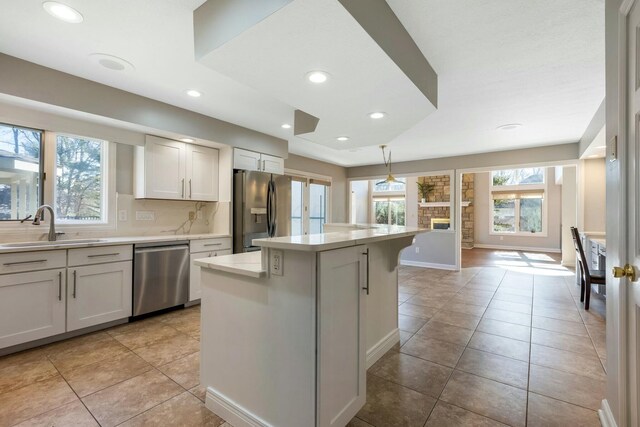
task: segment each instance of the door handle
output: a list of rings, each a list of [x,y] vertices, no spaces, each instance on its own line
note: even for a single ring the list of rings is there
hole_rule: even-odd
[[[73,290],[72,295],[75,300],[77,293],[77,272],[75,269],[73,272]]]
[[[371,294],[370,293],[369,278],[369,249],[368,249],[364,252],[361,254],[366,256],[366,287],[361,288],[365,290],[367,295]]]
[[[62,299],[62,272],[59,272],[58,275],[59,280],[58,287],[58,300],[61,301]]]
[[[635,268],[631,264],[627,264],[623,267],[613,267],[612,272],[614,278],[619,278],[626,277],[632,282],[636,282],[638,278],[637,277]]]

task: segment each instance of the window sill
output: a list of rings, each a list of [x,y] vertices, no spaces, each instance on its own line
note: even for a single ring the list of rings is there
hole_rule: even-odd
[[[493,236],[524,237],[539,237],[544,238],[549,236],[546,232],[534,233],[526,232],[510,233],[506,232],[502,233],[498,232],[490,232],[489,235]]]

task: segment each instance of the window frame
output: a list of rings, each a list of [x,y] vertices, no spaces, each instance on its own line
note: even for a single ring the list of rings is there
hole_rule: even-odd
[[[45,204],[50,204],[56,212],[56,186],[57,158],[57,136],[65,136],[103,142],[103,153],[101,161],[101,166],[103,193],[103,212],[101,221],[62,220],[56,217],[56,227],[63,231],[68,230],[76,232],[104,230],[114,230],[116,226],[116,156],[116,143],[108,140],[65,132],[45,132],[46,145],[51,147],[45,159],[45,174],[52,179],[45,179]]]
[[[387,191],[388,190],[376,191],[376,180],[369,180],[369,217],[372,224],[376,223],[375,204],[376,201],[384,201],[388,202],[388,221],[387,225],[396,225],[391,223],[391,202],[394,201],[403,200],[405,204],[405,218],[404,225],[400,226],[406,226],[407,222],[407,186],[408,188],[407,177],[398,177],[404,179],[405,179],[405,187],[404,191],[393,190]]]
[[[488,194],[489,202],[488,206],[489,210],[489,235],[497,236],[538,237],[548,237],[548,179],[549,175],[548,171],[548,167],[544,167],[543,178],[543,183],[539,184],[504,185],[493,186],[493,172],[500,170],[506,170],[527,169],[529,168],[519,168],[499,169],[493,170],[488,172],[489,178],[489,189]],[[530,192],[533,190],[538,190],[543,194],[542,201],[542,232],[520,231],[520,206],[519,199],[515,197],[514,212],[515,232],[499,231],[494,231],[494,200],[493,196],[494,192],[501,192],[508,191],[513,193],[524,192]]]
[[[33,127],[14,124],[4,122],[0,122],[1,126],[17,128],[40,132],[41,136],[40,141],[40,152],[39,171],[40,187],[38,193],[39,201],[39,205],[43,205],[45,198],[46,176],[46,167],[45,167],[47,151],[45,148],[46,144],[45,143],[46,134],[45,130]],[[23,218],[12,219],[0,220],[0,224],[11,224],[17,221],[20,222],[24,220]],[[35,214],[35,212],[31,215]]]

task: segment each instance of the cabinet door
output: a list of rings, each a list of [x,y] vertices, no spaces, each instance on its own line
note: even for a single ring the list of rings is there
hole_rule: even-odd
[[[193,264],[194,260],[199,259],[211,257],[232,254],[231,250],[217,250],[219,251],[214,251],[195,253],[190,254],[190,275],[189,298],[190,302],[201,298],[201,280],[200,267]]]
[[[65,297],[64,293],[65,269],[42,271],[0,276],[0,348],[3,348],[59,334],[65,332]]]
[[[187,182],[187,191],[186,195],[188,199],[202,201],[218,201],[219,177],[218,172],[219,168],[218,155],[218,150],[211,148],[188,144],[186,146],[187,157],[186,160]]]
[[[279,157],[262,154],[261,157],[261,170],[268,173],[276,174],[280,175],[284,175],[284,159]]]
[[[365,246],[352,247],[322,252],[318,253],[317,308],[318,335],[317,340],[317,376],[318,380],[317,403],[318,426],[345,426],[365,404],[366,394],[366,366],[364,298],[366,283],[366,260],[364,256]]]
[[[186,144],[180,142],[154,137],[148,137],[145,147],[145,198],[170,199],[184,199],[186,194]]]
[[[261,166],[260,157],[260,153],[250,151],[236,148],[234,151],[234,164],[233,168],[237,169],[253,171],[259,171]]]
[[[67,330],[70,331],[129,317],[132,312],[132,261],[86,266],[68,269],[67,298]]]

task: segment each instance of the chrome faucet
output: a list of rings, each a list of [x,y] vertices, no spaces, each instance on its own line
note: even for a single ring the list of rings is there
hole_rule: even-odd
[[[40,220],[45,209],[49,210],[50,216],[50,220],[48,236],[48,241],[56,241],[58,233],[56,233],[55,228],[55,218],[53,208],[49,205],[42,205],[36,211],[34,219],[32,223],[34,225],[40,225]],[[63,232],[59,234],[64,234]]]

